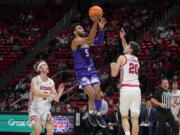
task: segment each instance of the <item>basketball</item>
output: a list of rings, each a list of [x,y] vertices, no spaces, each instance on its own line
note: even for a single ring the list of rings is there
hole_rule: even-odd
[[[103,11],[101,7],[97,6],[92,6],[89,10],[89,16],[93,16],[97,15],[98,16],[102,16],[103,15]]]

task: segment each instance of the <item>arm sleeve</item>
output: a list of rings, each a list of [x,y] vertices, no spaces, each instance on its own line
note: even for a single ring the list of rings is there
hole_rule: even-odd
[[[101,45],[104,40],[104,31],[102,30],[101,29],[98,33],[98,35],[96,39],[94,39],[94,46]]]

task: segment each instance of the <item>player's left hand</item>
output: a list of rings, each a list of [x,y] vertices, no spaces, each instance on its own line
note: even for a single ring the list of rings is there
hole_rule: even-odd
[[[100,30],[104,29],[104,27],[107,22],[105,18],[101,18],[99,22],[98,23]]]
[[[58,93],[63,93],[64,89],[64,85],[65,84],[61,83],[58,88]]]
[[[55,100],[57,102],[59,102],[59,100],[62,94],[63,94],[64,89],[64,85],[65,84],[61,83],[58,88],[58,92],[56,97]]]
[[[125,32],[123,28],[122,28],[119,33],[119,35],[121,39],[125,37]]]

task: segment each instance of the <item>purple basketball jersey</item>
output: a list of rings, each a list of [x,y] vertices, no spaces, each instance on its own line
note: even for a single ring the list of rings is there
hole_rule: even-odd
[[[74,59],[74,69],[77,70],[91,68],[95,67],[94,66],[94,65],[91,54],[89,50],[89,46],[87,45],[83,45],[85,46],[78,46],[77,50],[75,50],[73,51]]]
[[[76,77],[78,80],[81,86],[84,87],[88,85],[93,85],[99,83],[100,83],[99,80],[96,70],[94,66],[93,59],[92,61],[92,56],[90,52],[89,47],[88,45],[83,45],[85,46],[78,46],[77,50],[73,50],[74,60],[74,68],[76,73]]]

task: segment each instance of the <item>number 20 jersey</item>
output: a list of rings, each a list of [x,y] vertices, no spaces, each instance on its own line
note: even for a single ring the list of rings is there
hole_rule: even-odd
[[[121,67],[120,72],[120,78],[121,86],[139,86],[139,78],[138,80],[139,72],[139,67],[140,67],[139,63],[138,58],[133,55],[126,55],[128,54],[124,55],[124,56],[126,59],[126,63]]]

